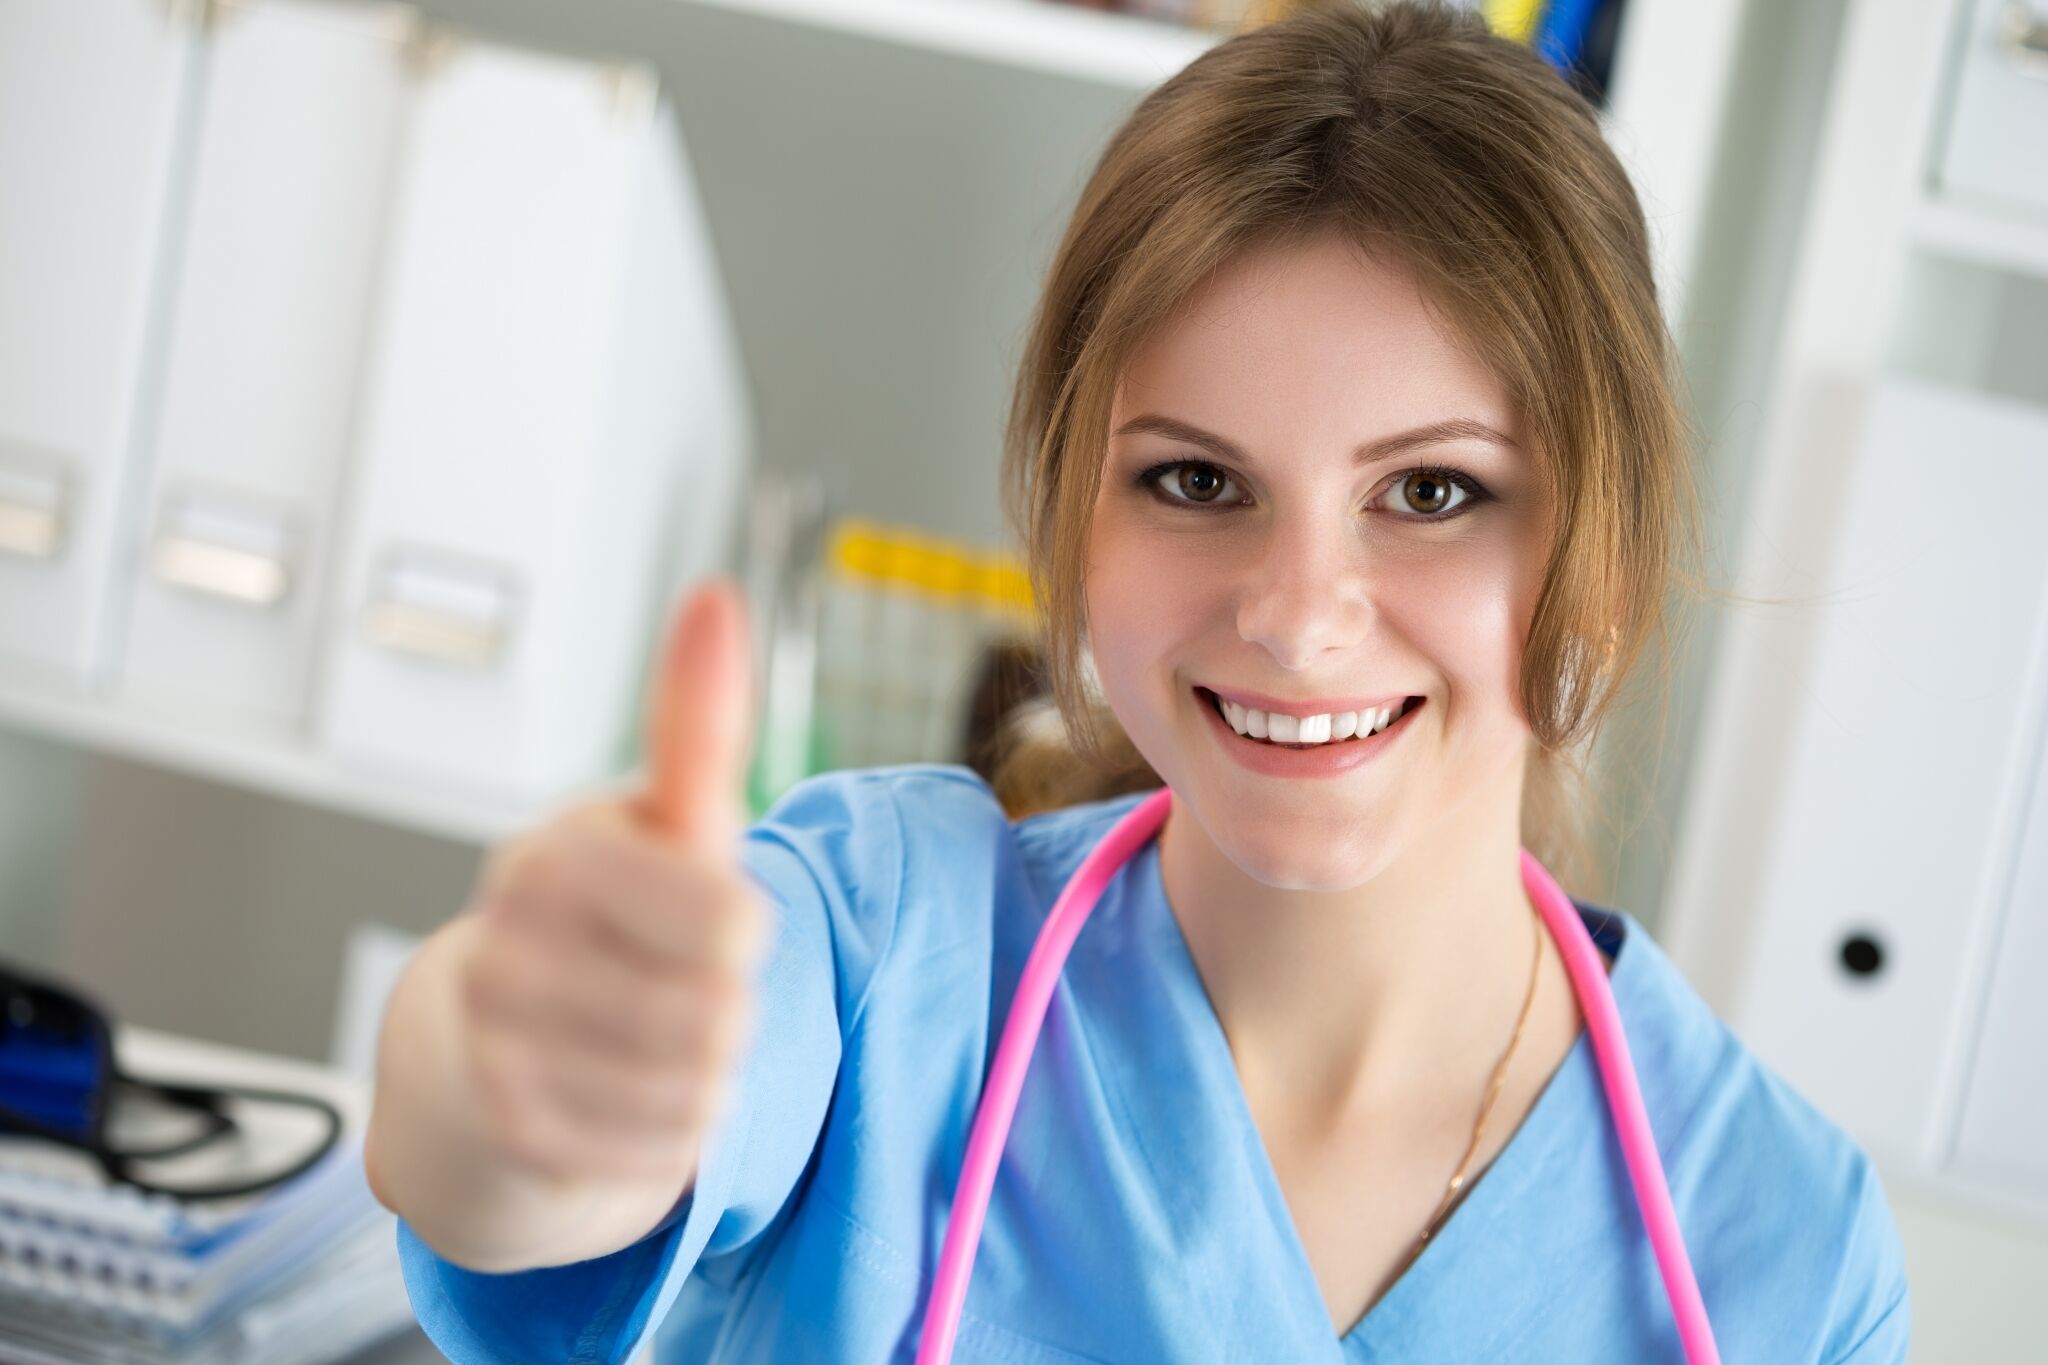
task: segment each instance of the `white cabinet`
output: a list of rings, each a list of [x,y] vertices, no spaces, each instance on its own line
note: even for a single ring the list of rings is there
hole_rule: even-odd
[[[1844,495],[1828,571],[1799,607],[1811,621],[1812,656],[1778,673],[1770,702],[1791,738],[1776,799],[1780,813],[1759,856],[1758,932],[1750,943],[1736,1017],[1748,1041],[1826,1111],[1874,1146],[1928,1168],[1939,1164],[1972,1056],[1983,947],[2002,922],[2038,935],[2048,920],[2048,884],[2008,902],[2048,704],[2048,544],[2038,510],[2048,503],[2048,409],[1891,376],[1874,389]],[[1997,1075],[1997,1063],[1979,1087],[1980,1142],[2038,1145],[2039,1130],[2009,1126],[2001,1116],[2017,1074]],[[2042,1053],[2048,1030],[2022,1040],[2023,1012],[2011,1007],[1983,1041],[2010,1056]]]
[[[1760,299],[1748,332],[1775,357],[1761,384],[1769,417],[1734,525],[1743,540],[1696,745],[1661,932],[1675,960],[1750,1045],[1876,1156],[1889,1180],[2048,1223],[2048,1143],[2043,1142],[2048,1023],[2040,982],[2048,953],[2048,521],[2048,91],[2010,25],[2029,11],[2019,0],[1860,0],[1831,41],[1826,111],[1811,164],[1795,179],[1802,230],[1782,297]]]
[[[111,626],[118,613],[115,560],[131,502],[160,312],[157,297],[194,77],[195,37],[156,0],[0,0],[0,659],[54,681],[83,686],[99,681],[107,664]]]
[[[148,480],[147,519],[127,563],[138,580],[122,649],[121,684],[127,695],[169,695],[285,727],[302,719],[313,668],[338,491],[342,484],[407,79],[405,56],[412,11],[396,6],[262,0],[225,10],[212,26],[189,190],[189,221],[172,275],[167,367]]]

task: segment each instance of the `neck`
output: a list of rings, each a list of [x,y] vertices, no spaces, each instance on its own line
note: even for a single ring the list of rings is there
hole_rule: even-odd
[[[1477,1066],[1492,1066],[1523,1007],[1536,935],[1545,932],[1522,886],[1519,866],[1522,766],[1517,762],[1460,810],[1455,836],[1420,840],[1365,884],[1339,891],[1304,891],[1270,887],[1247,875],[1225,856],[1177,799],[1160,834],[1160,866],[1165,892],[1233,1052],[1246,1090],[1321,1123],[1338,1124],[1412,1096],[1435,1092]],[[1556,971],[1556,954],[1547,952],[1547,977]]]

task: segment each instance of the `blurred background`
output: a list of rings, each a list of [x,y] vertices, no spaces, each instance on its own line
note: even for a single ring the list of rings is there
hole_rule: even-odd
[[[291,1060],[345,1084],[366,1077],[382,995],[412,944],[464,905],[482,852],[580,791],[625,780],[636,760],[650,655],[676,594],[706,571],[739,576],[753,606],[763,705],[748,796],[757,812],[801,775],[836,766],[933,760],[990,767],[1005,725],[1038,691],[1031,596],[1000,520],[999,430],[1033,295],[1095,155],[1142,94],[1226,35],[1286,11],[1246,0],[580,0],[0,0],[0,961],[83,991],[126,1027]],[[1740,597],[1674,604],[1684,639],[1668,691],[1622,712],[1597,749],[1599,882],[1573,893],[1636,913],[1743,1038],[1877,1156],[1908,1244],[1919,1361],[2048,1362],[2032,1303],[2048,1280],[2048,642],[2048,0],[1527,0],[1482,6],[1495,29],[1537,48],[1596,105],[1644,200],[1699,431],[1713,582]],[[0,1360],[89,1358],[15,1343],[0,1310]],[[410,1334],[372,1349],[380,1360],[433,1358]],[[0,1247],[0,1295],[31,1292]]]

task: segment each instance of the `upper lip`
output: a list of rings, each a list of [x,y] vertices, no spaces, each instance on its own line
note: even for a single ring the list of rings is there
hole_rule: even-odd
[[[1300,717],[1372,710],[1401,704],[1414,694],[1401,693],[1372,696],[1333,697],[1304,700],[1289,700],[1260,693],[1199,683],[1198,688],[1240,705],[1266,712]]]

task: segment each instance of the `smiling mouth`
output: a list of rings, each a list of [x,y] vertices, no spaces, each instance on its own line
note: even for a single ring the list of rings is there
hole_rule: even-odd
[[[1325,717],[1295,717],[1227,704],[1213,692],[1199,686],[1194,689],[1238,737],[1249,742],[1289,749],[1310,749],[1359,742],[1394,726],[1401,718],[1424,704],[1424,697],[1408,696],[1400,704],[1375,711],[1335,713]],[[1306,740],[1276,740],[1271,737],[1276,718],[1283,732],[1308,733],[1317,737]]]

